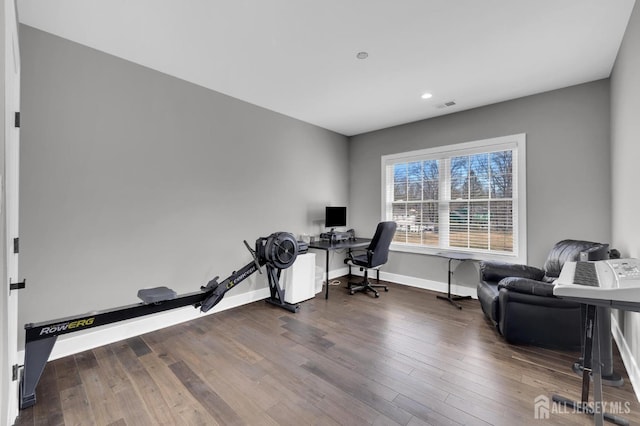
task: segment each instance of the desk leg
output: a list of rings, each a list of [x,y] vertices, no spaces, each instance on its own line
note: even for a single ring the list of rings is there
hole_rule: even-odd
[[[462,306],[455,302],[461,300],[471,299],[471,296],[451,296],[451,278],[453,273],[451,269],[451,264],[454,259],[450,258],[448,260],[448,287],[447,296],[442,295],[438,295],[437,298],[442,300],[446,300],[450,302],[454,306],[461,310]]]
[[[594,385],[594,393],[595,425],[602,426],[604,422],[604,406],[602,403],[602,385],[601,364],[600,341],[599,334],[596,324],[593,340],[593,352],[592,373]],[[582,400],[583,405],[587,403]]]
[[[329,252],[327,249],[326,254],[326,268],[325,273],[326,271],[325,282],[325,299],[328,299],[329,289]]]
[[[608,413],[604,412],[604,405],[602,402],[602,388],[601,365],[600,343],[597,328],[597,314],[596,307],[592,305],[587,305],[587,311],[585,323],[585,342],[583,356],[583,369],[581,402],[574,401],[559,395],[552,395],[552,400],[555,402],[570,408],[578,412],[593,416],[597,426],[602,426],[605,420],[618,425],[629,425],[628,420],[624,418]],[[594,401],[593,406],[589,406],[589,386],[592,376],[594,383]]]

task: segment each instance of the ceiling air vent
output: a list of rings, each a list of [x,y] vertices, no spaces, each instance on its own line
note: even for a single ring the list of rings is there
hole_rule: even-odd
[[[449,101],[444,103],[436,105],[436,108],[441,109],[442,109],[454,106],[456,105],[456,102],[454,101]]]

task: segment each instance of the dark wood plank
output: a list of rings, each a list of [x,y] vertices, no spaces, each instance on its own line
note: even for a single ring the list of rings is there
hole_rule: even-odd
[[[173,417],[177,419],[177,424],[196,425],[215,425],[217,423],[189,392],[171,370],[161,357],[152,352],[140,358],[145,368],[154,379],[162,396],[166,402],[166,409],[172,413]]]
[[[97,424],[111,424],[123,418],[123,414],[120,407],[117,397],[112,390],[107,384],[108,382],[98,367],[93,368],[81,368],[79,372],[90,405]]]
[[[67,387],[63,390],[61,390],[60,395],[64,420],[64,424],[75,425],[95,425],[96,423],[95,417],[88,400],[84,386],[79,385],[72,387]]]
[[[58,390],[63,391],[67,389],[76,387],[82,385],[74,355],[53,361],[55,368],[57,379]]]
[[[410,420],[411,415],[403,409],[395,405],[391,402],[398,394],[393,390],[372,381],[359,375],[351,373],[347,370],[334,363],[311,361],[302,366],[306,369],[325,381],[329,382],[347,394],[352,396],[364,402],[368,405],[400,424],[405,424]]]
[[[129,346],[133,351],[137,357],[145,355],[151,352],[150,348],[140,336],[131,338],[126,341]]]
[[[103,375],[102,380],[112,391],[116,398],[116,402],[121,412],[124,413],[124,419],[129,424],[153,424],[153,419],[149,414],[135,384],[131,379],[128,373],[119,358],[118,353],[124,350],[130,350],[126,343],[120,342],[108,346],[97,348],[93,350]]]
[[[119,361],[122,365],[138,396],[142,403],[138,409],[146,412],[155,424],[164,424],[168,425],[175,424],[176,420],[171,411],[166,409],[167,404],[158,386],[144,365],[138,358],[131,346],[130,339],[120,344],[116,344],[114,352]]]
[[[20,412],[20,418],[17,424],[21,424],[23,411],[32,411],[33,415],[34,425],[39,426],[51,426],[64,425],[64,418],[58,385],[56,370],[56,365],[53,361],[46,364],[41,380],[36,389],[36,395],[37,401],[36,405]]]
[[[84,351],[73,356],[75,359],[77,368],[79,374],[84,370],[97,368],[98,365],[96,357],[92,351]]]
[[[236,412],[195,373],[182,360],[170,365],[170,369],[189,391],[207,410],[220,424],[227,425],[239,425],[244,424]]]

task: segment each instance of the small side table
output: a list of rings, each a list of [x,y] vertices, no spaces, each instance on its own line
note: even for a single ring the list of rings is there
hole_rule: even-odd
[[[471,254],[458,252],[443,252],[435,254],[435,256],[446,258],[448,259],[448,286],[447,295],[438,295],[437,298],[443,300],[447,300],[454,306],[461,310],[462,306],[455,302],[461,300],[471,299],[471,296],[459,296],[451,294],[451,278],[453,274],[451,268],[451,264],[454,259],[462,263],[463,262],[469,260],[475,260]]]

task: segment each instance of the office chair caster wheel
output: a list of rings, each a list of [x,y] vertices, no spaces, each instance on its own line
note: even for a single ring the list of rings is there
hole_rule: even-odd
[[[375,292],[375,298],[379,298],[379,293],[377,292]]]
[[[384,290],[386,292],[390,291],[388,289],[388,288],[385,287]]]
[[[356,293],[352,290],[350,290],[349,293],[350,295],[354,295]]]

